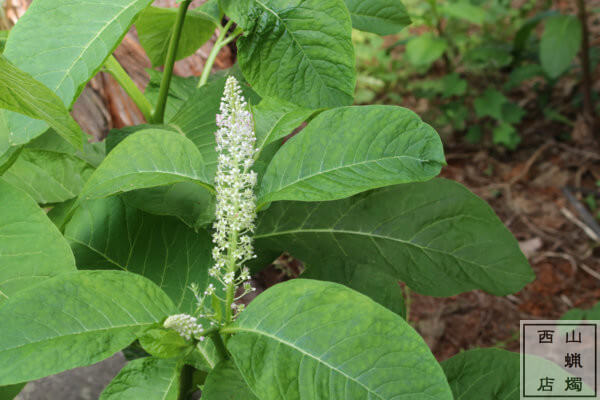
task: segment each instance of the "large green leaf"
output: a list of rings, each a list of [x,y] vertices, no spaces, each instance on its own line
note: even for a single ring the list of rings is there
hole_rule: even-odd
[[[558,15],[546,19],[544,32],[541,38],[540,47],[540,58],[543,69],[551,78],[556,78],[568,69],[579,50],[582,38],[582,31],[581,24],[577,17],[568,15]]]
[[[52,127],[75,147],[82,147],[82,132],[80,128],[70,115],[59,97],[46,86],[18,68],[0,54],[0,108],[6,109],[34,119],[43,121]],[[14,146],[25,142],[20,140],[19,132],[12,132],[15,126],[12,126],[9,145]],[[7,149],[0,148],[0,152],[4,153]],[[21,122],[25,121],[22,117]]]
[[[0,179],[0,235],[0,304],[21,290],[59,274],[75,270],[75,260],[67,242],[34,200],[21,190]]]
[[[257,106],[252,109],[255,125],[256,143],[256,147],[260,152],[269,144],[283,138],[289,134],[303,122],[318,111],[303,108],[276,98],[265,98]]]
[[[77,196],[94,169],[90,164],[73,155],[44,150],[25,148],[15,163],[3,176],[6,181],[24,190],[40,204],[45,204],[62,202]]]
[[[404,108],[392,106],[363,106],[338,108],[321,113],[299,134],[290,139],[277,153],[266,170],[259,192],[259,204],[280,200],[291,200],[314,201],[340,199],[369,189],[401,183],[428,180],[439,174],[441,166],[445,164],[441,140],[433,128],[424,122],[413,112]]]
[[[125,203],[148,213],[156,215],[173,216],[179,219],[190,227],[196,230],[213,221],[215,214],[215,204],[216,200],[214,195],[199,185],[189,182],[181,182],[170,185],[138,190],[125,193],[122,196]]]
[[[13,384],[35,379],[76,367],[92,364],[108,357],[129,344],[147,328],[176,311],[170,299],[155,284],[140,276],[121,271],[78,271],[60,275],[21,292],[7,300],[0,308],[0,321],[10,321],[0,325],[0,385]]]
[[[282,399],[415,399],[452,399],[450,389],[441,368],[420,336],[400,317],[362,295],[338,284],[310,280],[298,279],[276,285],[258,296],[238,318],[235,323],[223,331],[235,334],[227,345],[238,367],[254,393],[259,393],[261,400]]]
[[[177,8],[169,8],[148,7],[140,15],[135,24],[139,35],[140,44],[142,45],[151,61],[153,66],[157,66],[164,65],[165,60],[169,43],[172,36],[176,18],[178,12]],[[203,44],[209,40],[216,28],[215,24],[210,16],[197,9],[188,10],[183,27],[182,35],[177,49],[176,60],[182,59],[191,55]]]
[[[182,364],[175,360],[169,360],[150,357],[138,359],[129,362],[110,383],[101,394],[100,400],[130,400],[134,399],[153,400],[177,400],[179,395],[180,377]]]
[[[486,399],[519,400],[519,378],[519,354],[499,349],[488,348],[490,349],[476,349],[463,352],[441,363],[453,393],[456,400],[477,400]]]
[[[401,316],[406,317],[406,307],[402,288],[396,275],[388,271],[381,268],[375,268],[370,264],[360,264],[352,263],[349,259],[342,263],[338,260],[332,259],[330,264],[331,268],[311,268],[301,276],[304,278],[332,281],[343,284],[355,290],[368,296],[373,300]],[[327,256],[322,260],[326,262]]]
[[[57,0],[35,0],[11,31],[3,54],[17,66],[51,89],[63,102],[68,109],[79,95],[88,81],[99,71],[105,60],[113,51],[129,29],[138,13],[148,6],[153,0],[114,0],[108,1],[64,0],[57,5]],[[10,114],[8,123],[13,133],[13,143],[16,145],[25,143],[43,133],[47,128],[47,124],[14,114]]]
[[[70,242],[79,267],[96,269],[117,268],[143,275],[153,281],[168,294],[181,312],[192,313],[195,308],[195,301],[189,285],[196,282],[202,290],[208,283],[208,269],[212,263],[211,253],[212,243],[207,232],[202,230],[197,233],[173,218],[150,215],[128,206],[118,197],[82,202],[65,228],[65,236]]]
[[[134,190],[171,184],[179,182],[190,181],[212,190],[206,169],[205,160],[194,144],[183,135],[168,130],[148,129],[131,134],[112,150],[86,183],[80,194],[81,199],[101,198],[115,194]]]
[[[412,22],[405,7],[400,0],[371,0],[367,1],[361,0],[345,0],[347,6],[351,15],[353,27],[360,30],[375,33],[381,35],[390,35],[399,32]]]
[[[356,78],[354,53],[351,38],[351,19],[343,0],[221,0],[220,2],[225,12],[243,28],[245,34],[237,42],[239,63],[244,74],[254,89],[263,97],[275,96],[308,108],[334,107],[352,104]]]
[[[243,378],[234,362],[230,360],[226,360],[219,363],[208,375],[202,391],[202,400],[259,400],[252,392]]]
[[[517,242],[487,204],[458,183],[442,179],[435,179],[429,182],[400,185],[366,193],[340,201],[315,203],[293,202],[275,203],[259,215],[255,237],[255,246],[259,252],[287,251],[307,264],[308,273],[317,268],[321,278],[345,283],[351,277],[357,264],[365,265],[407,283],[412,289],[427,295],[448,296],[474,289],[481,289],[492,294],[503,295],[516,292],[533,279],[534,275]]]

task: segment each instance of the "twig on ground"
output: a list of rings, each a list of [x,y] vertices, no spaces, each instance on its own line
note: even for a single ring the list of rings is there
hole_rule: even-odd
[[[577,262],[574,257],[566,253],[548,251],[540,254],[540,256],[535,258],[533,262],[536,262],[542,259],[551,257],[560,258],[567,260],[570,264],[572,268],[572,269],[575,273],[578,267],[578,266]]]
[[[579,220],[566,208],[561,208],[561,212],[565,217],[578,226],[593,240],[600,243],[600,226],[593,216],[588,211],[582,203],[578,200],[575,197],[567,187],[563,187],[562,191],[566,198],[573,206],[584,221],[584,222]]]
[[[534,153],[527,161],[525,165],[521,171],[508,182],[509,186],[510,185],[514,184],[525,176],[529,171],[532,166],[538,158],[542,155],[544,151],[552,145],[555,144],[554,141],[549,141],[537,149]]]
[[[599,280],[600,280],[600,273],[597,272],[588,266],[582,263],[580,266],[581,266],[581,269],[593,277]]]

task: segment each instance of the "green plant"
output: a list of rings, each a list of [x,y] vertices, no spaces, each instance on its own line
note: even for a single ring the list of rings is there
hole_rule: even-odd
[[[394,46],[386,48],[372,40],[372,46],[381,48],[378,53],[363,51],[359,55],[359,70],[368,76],[360,78],[357,98],[363,102],[400,103],[404,97],[427,98],[429,106],[424,118],[445,134],[453,132],[466,132],[465,139],[470,142],[478,142],[487,134],[491,135],[494,143],[514,150],[521,141],[519,126],[525,113],[520,106],[511,102],[507,96],[520,95],[522,85],[535,78],[537,82],[533,89],[538,93],[540,100],[539,109],[530,112],[542,111],[547,114],[552,88],[562,76],[577,69],[572,67],[582,40],[582,25],[574,15],[562,15],[553,10],[546,10],[534,1],[527,2],[517,10],[504,0],[430,0],[426,2],[408,0],[407,9],[413,20],[412,33],[400,33]],[[591,95],[588,90],[590,78],[583,72],[582,89],[586,109],[592,110]],[[483,110],[489,102],[500,104],[506,109],[504,115],[499,111],[492,115]],[[541,35],[533,34],[541,23],[544,27]],[[402,45],[404,51],[397,57],[392,56]],[[543,11],[534,14],[540,7]]]
[[[352,107],[356,76],[351,27],[381,33],[400,30],[408,21],[400,2],[379,0],[366,3],[349,0],[232,0],[210,1],[198,11],[187,13],[188,1],[183,1],[177,13],[149,8],[150,0],[108,0],[103,2],[36,0],[11,32],[1,61],[0,80],[1,106],[9,111],[0,114],[0,201],[0,386],[11,397],[27,381],[99,361],[136,342],[130,353],[143,356],[130,362],[104,391],[101,399],[182,399],[201,386],[203,399],[250,398],[266,399],[450,398],[461,395],[464,379],[476,379],[513,355],[499,350],[464,353],[440,366],[408,321],[399,280],[422,295],[449,296],[477,288],[498,296],[516,292],[535,277],[516,241],[487,204],[456,182],[435,178],[445,163],[441,141],[435,130],[406,108],[377,105]],[[91,145],[67,112],[88,80],[104,66],[120,82],[153,124],[112,131],[104,143]],[[166,64],[162,74],[155,72],[146,94],[139,92],[110,54],[133,23],[142,24],[142,41],[155,65]],[[239,298],[254,290],[248,281],[251,273],[269,264],[284,251],[303,261],[307,270],[301,278],[281,283],[260,294],[245,310]],[[173,63],[207,38],[205,31],[216,28],[221,32],[200,80],[171,77]],[[221,47],[236,40],[239,68],[210,76],[211,62]],[[508,368],[497,379],[514,392],[516,369]],[[482,381],[476,393],[490,398],[497,388]],[[286,137],[304,122],[308,123],[301,132],[285,142]],[[459,373],[464,364],[479,366]]]

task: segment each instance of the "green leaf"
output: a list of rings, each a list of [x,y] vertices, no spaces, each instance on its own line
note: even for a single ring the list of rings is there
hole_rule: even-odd
[[[260,152],[269,144],[283,138],[288,135],[303,122],[305,121],[318,111],[302,108],[295,105],[276,98],[265,98],[257,106],[252,109],[255,125],[255,132],[257,140],[256,147]]]
[[[220,24],[223,18],[223,14],[220,8],[219,4],[219,0],[208,0],[198,7],[197,10],[204,12],[208,16],[212,19],[215,24]]]
[[[321,113],[299,134],[290,139],[276,154],[265,172],[259,192],[258,205],[278,200],[291,200],[314,201],[340,199],[369,189],[401,183],[428,180],[439,174],[441,166],[445,164],[441,140],[435,131],[410,110],[393,106],[363,106],[334,109]]]
[[[471,4],[468,0],[463,0],[456,2],[451,2],[443,3],[439,10],[445,15],[459,19],[462,19],[477,25],[481,25],[488,20],[488,11],[482,7]]]
[[[404,294],[400,285],[397,277],[385,270],[373,268],[373,265],[367,264],[356,264],[346,260],[346,263],[341,263],[337,260],[332,259],[330,263],[330,268],[310,268],[301,277],[307,278],[330,281],[343,284],[355,290],[368,296],[373,300],[404,318],[406,315],[406,307],[404,299]],[[327,257],[324,256],[324,262]]]
[[[3,176],[6,181],[24,190],[40,204],[58,203],[68,200],[77,196],[83,187],[85,182],[94,170],[92,166],[79,158],[72,155],[50,151],[25,148],[15,163]]]
[[[497,90],[492,88],[487,88],[483,95],[475,99],[474,104],[475,110],[478,117],[481,118],[489,116],[499,121],[503,121],[503,116],[502,109],[505,104],[509,102],[509,100],[502,93]]]
[[[399,32],[412,22],[405,7],[399,0],[372,0],[368,1],[356,0],[345,0],[347,6],[350,12],[353,27],[360,30],[375,33],[381,35],[391,35]]]
[[[307,108],[315,109],[348,105],[352,104],[356,79],[354,50],[351,39],[351,19],[343,0],[220,0],[223,9],[244,31],[244,36],[237,40],[239,63],[244,75],[255,90],[263,97],[275,96]]]
[[[106,152],[109,153],[120,143],[126,138],[137,132],[150,129],[155,130],[170,130],[177,133],[181,133],[175,128],[167,125],[155,124],[140,124],[142,125],[127,126],[122,128],[116,129],[111,129],[108,134],[105,140],[106,144]]]
[[[147,7],[140,15],[135,23],[139,36],[140,43],[146,52],[151,61],[153,66],[157,66],[164,65],[168,47],[173,31],[177,14],[177,8],[169,8]],[[182,59],[191,55],[203,44],[209,40],[216,28],[215,24],[210,16],[196,9],[187,12],[179,45],[177,49],[176,60]]]
[[[75,271],[75,261],[68,244],[61,234],[35,202],[25,192],[12,186],[0,178],[0,202],[3,206],[0,211],[0,305],[20,291],[61,273]]]
[[[80,199],[100,198],[127,191],[171,184],[179,182],[190,181],[211,190],[204,160],[201,154],[193,143],[182,135],[166,130],[148,129],[130,135],[114,148],[91,176],[82,190],[80,195]]]
[[[149,357],[138,359],[129,362],[103,391],[99,400],[130,400],[134,399],[153,400],[177,400],[179,395],[180,387],[180,377],[182,365],[175,360],[168,360]]]
[[[455,398],[461,400],[500,399],[507,400],[518,400],[520,383],[519,370],[520,354],[498,349],[490,348],[486,349],[476,349],[463,352],[441,363]]]
[[[4,53],[7,59],[52,90],[62,101],[67,108],[72,105],[83,89],[85,85],[100,69],[106,59],[114,50],[128,31],[136,16],[153,1],[151,0],[117,0],[94,2],[82,0],[74,0],[62,3],[58,7],[55,0],[36,0],[11,31]],[[13,133],[13,145],[23,144],[43,133],[47,127],[45,123],[14,114],[10,114],[8,119],[9,125]]]
[[[194,183],[188,182],[180,182],[170,185],[132,191],[123,194],[122,198],[127,204],[145,212],[155,215],[170,216],[176,217],[192,229],[197,230],[214,220],[215,212],[215,196],[202,187]]]
[[[502,123],[493,129],[493,143],[496,144],[502,145],[511,150],[516,149],[521,141],[521,137],[519,135],[517,131],[511,124],[506,123]]]
[[[582,37],[582,29],[581,24],[577,17],[568,15],[558,15],[546,19],[544,32],[541,38],[540,45],[540,58],[542,67],[547,74],[552,78],[557,78],[568,69],[580,48]]]
[[[502,121],[511,124],[517,124],[521,122],[522,118],[526,115],[526,111],[521,107],[517,104],[512,102],[508,102],[502,105]]]
[[[365,193],[348,199],[316,203],[290,202],[274,203],[258,217],[255,239],[255,247],[259,253],[275,251],[286,251],[305,262],[309,275],[312,269],[320,270],[319,274],[329,274],[326,279],[337,281],[345,278],[348,271],[352,277],[354,265],[367,265],[375,270],[405,282],[409,287],[422,294],[438,296],[449,296],[477,288],[499,296],[516,292],[533,279],[534,275],[517,242],[487,204],[458,183],[442,179],[435,179],[428,182],[400,185]]]
[[[169,298],[155,284],[140,276],[120,271],[79,271],[60,275],[19,293],[5,302],[0,308],[0,320],[11,322],[2,326],[0,333],[3,339],[0,343],[0,385],[12,384],[40,378],[76,367],[93,364],[112,355],[129,344],[146,329],[174,312],[175,308]]]
[[[504,86],[504,90],[510,90],[514,89],[519,86],[525,81],[538,76],[543,76],[543,70],[539,64],[527,64],[516,68],[511,71],[510,76],[508,82]]]
[[[8,39],[9,31],[4,30],[0,30],[0,53],[1,55],[3,51],[7,40]]]
[[[562,316],[561,315],[561,320],[600,320],[600,302],[591,308],[587,309],[574,308],[568,311]]]
[[[76,148],[82,148],[82,132],[80,128],[70,115],[59,97],[48,88],[28,74],[18,68],[4,57],[0,55],[0,107],[47,123]],[[10,144],[14,146],[28,141],[20,141],[19,132],[11,131]]]
[[[438,59],[443,55],[448,45],[446,40],[436,36],[431,33],[425,33],[412,39],[407,43],[405,55],[407,59],[413,66],[427,69]]]
[[[208,283],[208,269],[212,263],[211,253],[212,243],[207,231],[194,232],[174,218],[149,215],[126,205],[117,196],[104,199],[83,202],[66,226],[64,232],[65,236],[70,242],[79,267],[96,269],[117,268],[145,276],[161,287],[171,298],[181,312],[192,313],[195,309],[195,300],[189,285],[196,282],[203,291]]]
[[[527,46],[530,36],[532,32],[543,19],[560,14],[555,10],[546,10],[539,13],[528,19],[524,22],[516,33],[514,39],[513,46],[513,50],[515,54],[520,55]]]
[[[399,398],[422,399],[453,399],[442,370],[421,337],[400,317],[369,299],[341,285],[311,280],[297,279],[275,285],[257,297],[237,319],[235,323],[223,331],[235,334],[227,345],[240,371],[254,393],[259,393],[261,399],[395,399]]]
[[[163,358],[178,358],[183,357],[192,352],[194,348],[193,344],[185,339],[178,333],[171,329],[166,329],[161,327],[161,328],[150,329],[138,339],[143,349],[154,357]]]
[[[504,43],[497,43],[492,42],[486,43],[468,50],[464,56],[464,62],[468,69],[480,69],[489,68],[497,70],[507,66],[513,61],[513,57],[510,46]]]
[[[259,400],[252,392],[243,378],[240,372],[233,361],[229,360],[220,362],[208,375],[202,391],[203,400]]]
[[[15,398],[22,390],[26,383],[22,383],[20,384],[5,386],[1,386],[0,389],[0,399],[5,400],[11,400]]]

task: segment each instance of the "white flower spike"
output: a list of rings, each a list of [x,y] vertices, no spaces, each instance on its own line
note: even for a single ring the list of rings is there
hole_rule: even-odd
[[[217,200],[213,239],[215,246],[213,250],[214,265],[209,272],[211,276],[219,279],[229,290],[230,295],[235,292],[235,288],[241,285],[250,278],[247,268],[243,268],[241,273],[236,279],[236,273],[245,262],[255,257],[251,235],[255,228],[256,208],[256,199],[254,193],[257,176],[251,169],[254,163],[255,147],[256,140],[253,119],[236,78],[231,76],[227,79],[220,107],[220,113],[216,117],[216,122],[219,129],[215,134],[218,154],[218,165],[215,181],[216,196]]]

